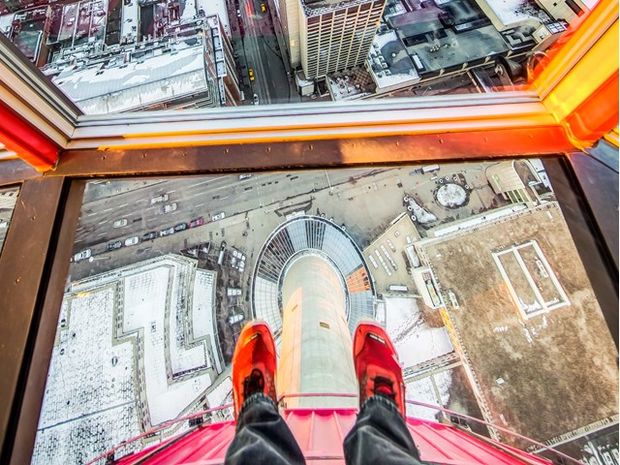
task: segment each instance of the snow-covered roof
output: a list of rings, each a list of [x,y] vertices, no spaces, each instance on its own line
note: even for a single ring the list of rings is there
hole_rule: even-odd
[[[527,0],[476,0],[481,9],[485,12],[496,28],[501,31],[509,28],[527,24],[533,27],[537,27],[546,19],[543,12],[539,9],[535,7]]]
[[[9,13],[9,14],[1,16],[0,17],[0,33],[6,33],[11,28],[13,19],[15,15],[13,14],[15,13]]]
[[[203,45],[199,45],[180,50],[176,53],[167,53],[109,68],[100,66],[81,69],[73,67],[67,68],[54,78],[55,84],[64,92],[87,114],[97,114],[132,110],[178,98],[182,96],[207,90]]]
[[[370,73],[377,86],[377,91],[409,85],[419,81],[420,77],[412,61],[403,45],[394,30],[390,30],[389,32],[375,35],[371,48],[367,62]]]
[[[227,35],[229,36],[231,35],[230,28],[230,23],[227,9],[226,0],[195,0],[198,10],[203,9],[206,16],[217,15],[219,18]]]

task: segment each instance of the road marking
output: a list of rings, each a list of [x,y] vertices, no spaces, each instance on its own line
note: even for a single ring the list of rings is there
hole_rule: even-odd
[[[107,223],[109,220],[103,220],[105,221],[101,221],[97,224],[100,225]]]
[[[197,208],[205,205],[204,204],[204,203],[201,203],[194,206]]]
[[[101,214],[102,213],[108,212],[114,210],[114,208],[107,208],[109,209],[102,210]]]
[[[117,206],[117,208],[122,208],[128,206],[128,204],[127,203]]]
[[[174,193],[177,191],[175,190],[171,190],[166,193],[170,194]]]
[[[186,188],[189,189],[190,189],[194,187],[202,185],[207,184],[214,181],[219,179],[223,179],[229,177],[230,175],[228,176],[222,176],[206,180],[198,183],[192,184]]]

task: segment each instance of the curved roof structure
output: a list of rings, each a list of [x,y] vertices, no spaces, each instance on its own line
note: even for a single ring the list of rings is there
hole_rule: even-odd
[[[409,417],[406,420],[408,428],[420,453],[420,458],[427,463],[446,465],[552,465],[551,461],[480,436],[474,436],[466,431],[453,426]],[[233,420],[199,427],[133,454],[119,459],[116,465],[131,465],[139,463],[145,465],[174,464],[199,465],[219,465],[224,463],[226,452],[234,436],[236,426]],[[308,464],[319,464],[344,465],[343,440],[355,421],[358,409],[285,409],[283,415],[299,444]]]
[[[282,329],[282,312],[281,291],[283,280],[293,259],[301,255],[310,253],[320,255],[331,263],[342,280],[345,289],[346,301],[346,312],[349,328],[352,331],[361,319],[374,317],[374,304],[375,290],[361,252],[354,240],[341,228],[332,222],[322,217],[304,215],[287,221],[274,230],[264,243],[257,260],[252,282],[252,307],[254,316],[268,322],[277,339]]]

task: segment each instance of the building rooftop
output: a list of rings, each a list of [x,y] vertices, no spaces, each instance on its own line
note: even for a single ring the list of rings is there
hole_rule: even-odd
[[[165,102],[182,96],[207,91],[207,84],[204,69],[205,65],[203,45],[202,43],[176,51],[172,50],[158,55],[145,58],[135,58],[134,61],[106,66],[102,64],[81,69],[75,66],[64,69],[54,80],[55,84],[64,92],[87,114],[93,114],[126,111]]]
[[[380,33],[376,35],[373,41],[367,63],[368,69],[377,87],[377,92],[391,88],[396,88],[411,84],[421,80],[413,62],[404,46],[398,37],[395,31],[391,30],[386,33]]]
[[[365,3],[370,3],[370,0],[301,0],[305,13],[309,16],[313,16],[326,13],[333,10],[346,8]]]
[[[326,82],[331,98],[336,101],[343,100],[352,100],[362,98],[370,95],[374,93],[376,87],[370,74],[366,69],[360,68],[333,73],[326,77]]]

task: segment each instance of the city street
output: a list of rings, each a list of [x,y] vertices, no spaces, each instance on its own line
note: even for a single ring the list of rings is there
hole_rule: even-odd
[[[257,94],[260,104],[277,103],[286,103],[299,101],[299,97],[293,83],[287,75],[287,71],[277,39],[270,9],[274,7],[266,0],[251,0],[239,3],[239,11],[240,17],[236,19],[241,22],[240,38],[236,38],[233,33],[233,42],[242,47],[242,51],[237,53],[246,61],[246,67],[241,78],[250,85],[251,94],[246,96],[246,100],[252,100],[253,94]],[[249,79],[249,69],[253,70],[254,80]],[[266,9],[263,13],[261,4]]]
[[[121,188],[126,181],[112,181],[110,185],[95,184],[98,195],[94,198],[88,188],[85,195],[93,200],[84,204],[76,237],[74,253],[91,248],[92,260],[84,260],[71,267],[73,280],[167,253],[178,253],[181,249],[209,241],[217,248],[223,239],[230,245],[239,246],[250,254],[259,249],[267,235],[292,211],[306,209],[309,214],[317,214],[318,209],[339,224],[345,223],[348,231],[363,249],[388,223],[404,210],[402,199],[406,192],[414,192],[425,205],[433,205],[433,191],[436,186],[430,175],[411,175],[412,166],[396,169],[370,168],[259,173],[241,180],[239,174],[227,174],[143,182],[134,182],[131,190]],[[441,222],[453,216],[467,216],[489,207],[493,196],[480,164],[442,166],[442,173],[449,174],[453,169],[465,173],[475,192],[468,206],[458,211],[438,207],[433,210]],[[168,236],[142,241],[144,233],[157,232],[200,217],[206,222],[203,226],[184,230]],[[107,244],[122,240],[123,246],[117,250],[107,251]],[[137,236],[139,244],[124,247],[124,241]],[[167,200],[152,205],[152,199],[167,194]],[[164,205],[177,204],[176,210],[164,213]],[[126,220],[126,225],[114,227],[114,221]],[[106,189],[116,194],[104,197],[101,191]],[[222,213],[225,217],[212,222],[212,217]],[[248,257],[247,270],[251,270],[252,259]]]

